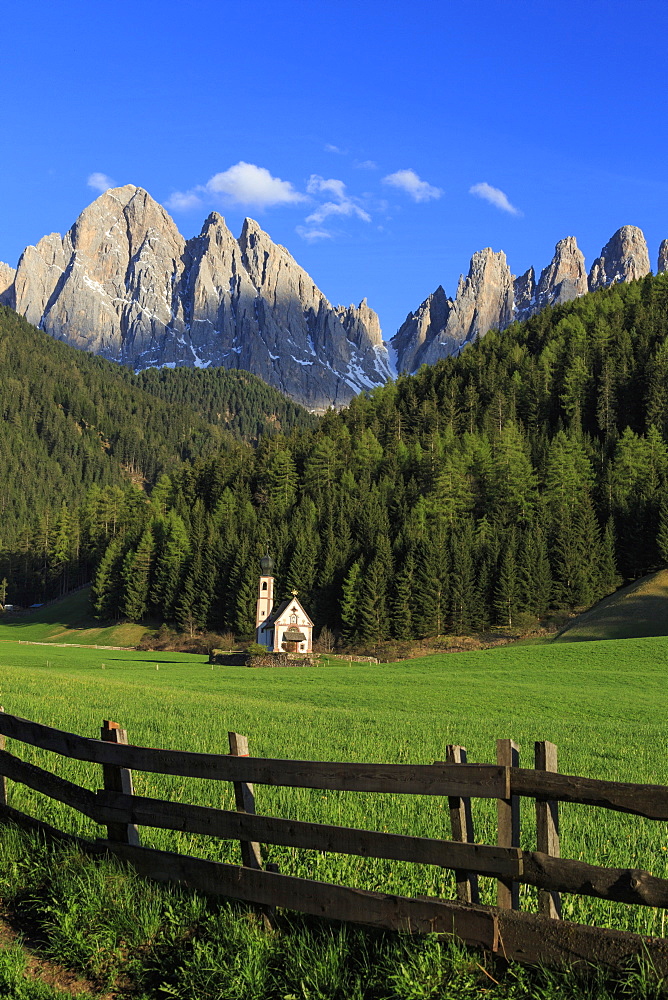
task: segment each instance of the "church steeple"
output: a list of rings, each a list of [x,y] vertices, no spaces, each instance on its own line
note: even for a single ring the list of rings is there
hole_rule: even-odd
[[[268,552],[260,560],[261,575],[259,581],[256,611],[256,631],[258,643],[265,645],[262,626],[269,617],[273,608],[274,576],[273,578],[274,563]]]

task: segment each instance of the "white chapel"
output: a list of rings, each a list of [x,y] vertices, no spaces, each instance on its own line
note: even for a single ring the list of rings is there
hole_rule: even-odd
[[[274,579],[273,575],[274,563],[267,553],[260,561],[261,573],[258,592],[256,622],[256,641],[270,651],[308,653],[312,651],[312,638],[313,624],[297,598],[297,592],[293,591],[292,596],[282,602],[274,609],[273,604]]]

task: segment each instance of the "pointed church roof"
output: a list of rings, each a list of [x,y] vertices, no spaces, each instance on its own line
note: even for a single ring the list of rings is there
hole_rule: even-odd
[[[293,596],[288,599],[282,601],[278,606],[274,608],[264,624],[266,626],[274,625],[292,606],[296,607],[306,619],[309,625],[313,626],[313,623],[296,596]]]

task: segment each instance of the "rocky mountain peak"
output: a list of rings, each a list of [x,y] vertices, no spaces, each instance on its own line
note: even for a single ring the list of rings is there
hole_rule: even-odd
[[[286,249],[274,243],[254,220],[246,218],[239,241],[234,238],[221,215],[214,211],[206,218],[199,235],[185,242],[168,213],[143,188],[128,185],[108,190],[84,210],[66,235],[52,234],[24,251],[15,274],[6,264],[0,270],[0,300],[11,304],[32,323],[75,346],[140,369],[154,365],[224,366],[249,370],[313,410],[346,403],[361,390],[385,383],[390,374],[387,351],[382,343],[379,319],[364,300],[358,307],[334,308]]]
[[[335,311],[345,330],[347,338],[358,347],[366,346],[382,348],[383,343],[379,317],[374,310],[369,307],[365,297],[357,307],[353,304],[347,307],[336,306]]]
[[[538,308],[569,301],[588,292],[587,274],[584,256],[578,247],[575,237],[570,236],[559,241],[556,245],[554,255],[550,264],[542,270],[536,291],[536,300]]]
[[[522,275],[515,278],[513,283],[514,289],[514,300],[515,308],[518,314],[518,318],[523,318],[529,314],[535,303],[536,287],[534,266],[532,266]]]
[[[13,308],[14,302],[14,283],[16,274],[16,270],[7,264],[0,261],[0,305],[7,305]]]
[[[588,289],[592,291],[620,281],[629,281],[644,277],[650,272],[650,265],[647,245],[642,231],[638,227],[626,225],[619,229],[601,251],[601,255],[594,261],[589,276]]]
[[[453,301],[448,299],[443,288],[440,284],[435,291],[422,302],[416,311],[409,313],[406,319],[391,342],[396,354],[398,371],[415,371],[421,366],[421,357],[424,352],[427,341],[431,342],[432,337],[443,333]]]
[[[451,311],[448,322],[454,326],[454,322],[465,333],[464,341],[472,340],[493,328],[502,329],[510,323],[513,317],[513,282],[504,251],[495,252],[489,247],[474,254],[471,260],[468,275],[464,282],[460,281],[458,294]]]
[[[615,281],[628,281],[649,274],[649,259],[643,232],[635,226],[624,226],[608,241],[587,277],[584,257],[572,236],[558,241],[551,263],[542,270],[537,283],[533,266],[518,278],[511,277],[504,254],[486,248],[473,255],[467,278],[460,276],[454,301],[447,298],[441,286],[409,315],[391,342],[396,353],[398,371],[414,372],[422,363],[433,363],[440,358],[459,353],[467,343],[491,329],[504,329],[514,320],[525,320],[547,306],[560,304]],[[668,240],[664,240],[659,251],[658,270],[668,270]]]
[[[460,276],[455,301],[447,299],[442,289],[423,302],[415,314],[410,314],[391,342],[397,357],[398,371],[412,371],[421,364],[434,364],[439,358],[458,352],[464,344],[487,332],[491,328],[502,329],[512,321],[514,300],[513,279],[504,253],[485,248],[472,256],[467,277]],[[433,310],[437,315],[437,323],[427,322]]]

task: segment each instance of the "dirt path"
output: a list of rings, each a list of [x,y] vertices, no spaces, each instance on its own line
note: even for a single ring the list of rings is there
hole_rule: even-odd
[[[20,942],[27,960],[26,974],[28,978],[41,981],[56,989],[73,996],[86,992],[98,1000],[116,1000],[119,994],[112,992],[99,993],[93,983],[73,973],[62,966],[43,957],[40,952],[38,943],[21,933],[6,920],[0,917],[0,948],[5,948]]]

